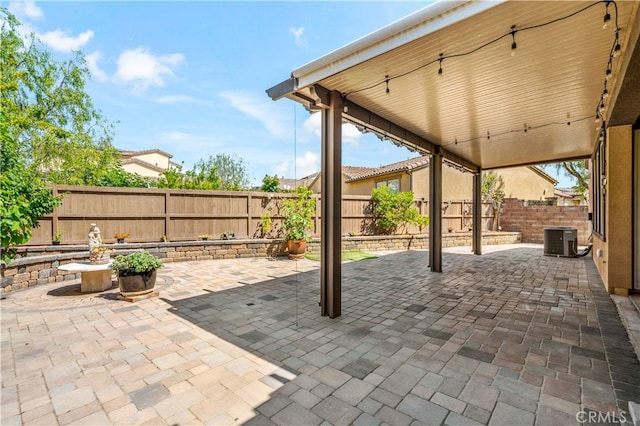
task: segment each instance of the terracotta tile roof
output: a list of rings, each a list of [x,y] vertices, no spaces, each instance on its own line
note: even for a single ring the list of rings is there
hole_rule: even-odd
[[[578,195],[574,189],[570,188],[554,188],[554,195],[558,197],[569,198],[573,198],[577,196],[579,196]]]
[[[401,171],[410,171],[420,169],[428,166],[429,162],[428,156],[422,156],[374,168],[357,168],[359,169],[364,169],[359,173],[350,177],[346,182],[351,182],[359,180],[388,174]],[[344,168],[343,169],[343,174],[346,174]]]

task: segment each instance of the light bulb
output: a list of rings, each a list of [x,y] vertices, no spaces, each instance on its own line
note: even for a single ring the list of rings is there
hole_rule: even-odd
[[[511,56],[514,57],[516,56],[516,52],[517,46],[516,42],[514,41],[511,46]]]
[[[613,57],[618,57],[620,55],[621,51],[621,47],[619,43],[616,43],[615,47],[614,48]]]
[[[609,94],[607,89],[605,88],[602,96],[603,98],[603,100],[608,98]]]
[[[611,21],[611,17],[609,13],[608,12],[604,15],[603,24],[603,29],[606,29],[610,23]]]

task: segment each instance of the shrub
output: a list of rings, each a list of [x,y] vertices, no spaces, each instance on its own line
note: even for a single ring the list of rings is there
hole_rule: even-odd
[[[162,261],[150,253],[142,251],[143,252],[134,252],[130,254],[117,256],[111,266],[111,269],[117,272],[131,269],[138,273],[147,272],[161,268],[163,265]]]
[[[284,202],[282,210],[284,214],[283,228],[285,232],[285,240],[300,241],[304,240],[310,243],[311,237],[308,231],[313,225],[313,217],[315,213],[316,205],[316,200],[312,196],[312,191],[305,186],[301,186],[295,191],[296,197],[288,199]]]
[[[421,228],[429,223],[429,216],[421,216],[414,204],[414,196],[412,191],[394,193],[386,186],[382,186],[372,190],[371,199],[374,224],[374,227],[378,233],[387,235],[395,233],[400,226],[405,226],[409,224],[417,225]]]

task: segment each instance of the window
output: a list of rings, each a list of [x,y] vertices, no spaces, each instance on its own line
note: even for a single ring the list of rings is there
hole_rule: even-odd
[[[606,196],[607,183],[606,174],[606,139],[603,137],[599,144],[593,157],[592,181],[593,201],[593,222],[592,224],[594,232],[600,236],[604,240],[606,236],[605,218]]]
[[[400,191],[400,179],[398,178],[393,178],[395,179],[390,179],[376,182],[376,188],[378,188],[382,186],[387,186],[392,193],[399,193]]]

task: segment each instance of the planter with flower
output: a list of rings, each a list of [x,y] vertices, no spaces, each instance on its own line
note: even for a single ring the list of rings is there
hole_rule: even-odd
[[[157,272],[163,265],[162,261],[148,252],[142,251],[133,253],[126,255],[120,255],[116,257],[111,265],[111,269],[117,273],[120,292],[125,297],[145,295],[152,292],[156,282]]]
[[[309,230],[313,227],[313,219],[316,207],[316,200],[312,195],[312,191],[305,186],[301,186],[295,192],[297,197],[288,199],[284,203],[282,209],[284,216],[283,224],[282,226],[285,232],[285,240],[287,244],[290,259],[298,259],[303,258],[306,250],[306,244],[312,240]]]
[[[125,239],[130,237],[130,234],[128,233],[116,233],[114,236],[114,237],[117,241],[117,243],[121,243],[120,244],[125,242]]]

